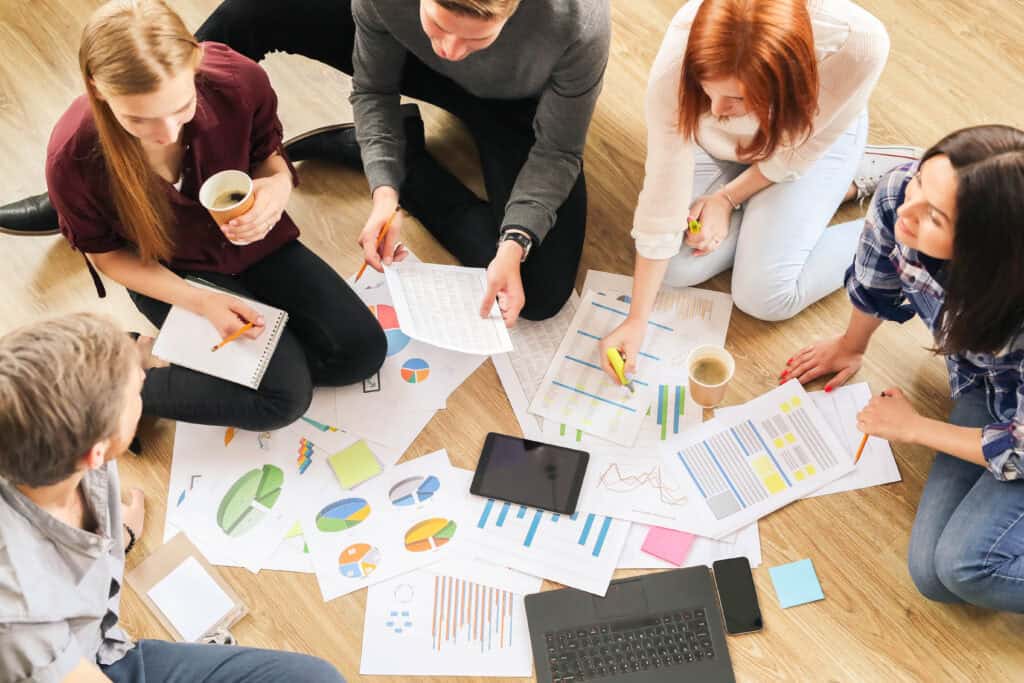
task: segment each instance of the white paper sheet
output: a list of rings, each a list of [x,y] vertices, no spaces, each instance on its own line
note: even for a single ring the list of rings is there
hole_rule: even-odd
[[[193,556],[189,556],[186,560],[146,592],[158,608],[187,642],[196,642],[235,608],[231,599]]]
[[[559,313],[549,319],[541,321],[520,320],[509,331],[515,350],[505,354],[496,354],[492,358],[500,380],[526,438],[539,439],[543,420],[529,413],[529,406],[537,392],[556,352],[567,331],[579,304],[579,296],[573,291]]]
[[[479,311],[487,287],[485,269],[417,263],[404,261],[385,268],[385,275],[403,332],[411,337],[441,348],[467,353],[485,355],[507,352],[513,349],[511,340],[496,304],[487,318],[480,318]]]
[[[518,571],[493,564],[473,555],[473,551],[464,544],[458,553],[436,563],[424,567],[424,571],[439,575],[458,578],[470,582],[522,595],[539,592],[543,582],[541,578]]]
[[[442,450],[398,465],[365,483],[353,491],[344,491],[334,482],[328,482],[322,495],[311,498],[299,517],[324,600],[330,600],[438,561],[466,541],[467,513],[465,491],[458,485],[446,452]]]
[[[367,595],[360,674],[368,675],[427,676],[494,676],[529,677],[532,671],[532,657],[523,596],[455,578],[417,571],[371,587]]]
[[[606,516],[582,513],[562,515],[520,505],[471,496],[469,520],[472,526],[471,546],[492,562],[602,596],[606,593],[629,528],[629,523]]]
[[[683,566],[688,567],[702,565],[710,566],[714,561],[739,556],[747,557],[752,567],[758,567],[762,562],[762,556],[758,525],[754,523],[718,540],[697,536],[694,540]],[[622,569],[676,569],[675,565],[650,555],[641,549],[650,527],[642,524],[633,524],[629,533],[617,566]]]
[[[866,382],[839,387],[831,392],[817,391],[809,394],[851,458],[855,455],[863,435],[856,429],[857,413],[867,405],[871,397],[870,387]],[[888,442],[876,437],[869,437],[861,458],[852,472],[810,494],[810,497],[819,496],[865,488],[900,481],[901,477],[898,467]],[[732,407],[717,411],[726,414]]]
[[[692,506],[681,529],[701,536],[720,538],[816,490],[853,470],[852,456],[842,446],[818,409],[799,383],[793,380],[716,419],[698,426],[665,450],[674,466],[683,472],[681,480],[687,483]]]
[[[644,456],[633,451],[599,450],[591,448],[589,461],[577,509],[586,512],[601,512],[619,519],[677,529],[683,529],[691,502],[689,485],[681,479],[685,474],[662,455]]]

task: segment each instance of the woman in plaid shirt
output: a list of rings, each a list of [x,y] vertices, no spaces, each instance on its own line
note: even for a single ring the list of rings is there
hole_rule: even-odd
[[[951,133],[926,152],[922,160],[893,170],[881,183],[873,198],[853,265],[847,271],[846,286],[854,307],[845,334],[807,346],[790,359],[780,379],[807,382],[832,373],[826,392],[843,383],[859,369],[871,335],[885,320],[906,321],[916,314],[931,328],[936,340],[935,351],[946,356],[954,405],[948,423],[920,416],[898,388],[887,389],[858,414],[858,426],[864,433],[895,441],[925,445],[938,451],[917,512],[910,540],[909,569],[916,586],[928,598],[943,602],[965,602],[1000,610],[1024,612],[1024,276],[1024,130],[990,124]]]

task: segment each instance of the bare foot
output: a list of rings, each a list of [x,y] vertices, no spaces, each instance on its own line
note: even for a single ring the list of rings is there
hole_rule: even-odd
[[[122,520],[124,524],[131,528],[134,533],[137,540],[141,538],[144,529],[145,515],[145,501],[143,491],[139,488],[133,488],[128,491],[129,499],[127,503],[122,501]],[[124,542],[126,546],[130,540],[126,531],[124,534]]]
[[[136,346],[139,352],[141,364],[144,371],[154,368],[166,367],[170,364],[152,355],[152,351],[155,341],[154,337],[140,335],[136,341]]]

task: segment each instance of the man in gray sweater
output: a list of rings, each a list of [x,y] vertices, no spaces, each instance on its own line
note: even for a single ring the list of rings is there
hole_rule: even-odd
[[[311,158],[329,159],[366,169],[374,207],[359,237],[369,264],[375,268],[402,258],[400,201],[464,265],[488,268],[489,290],[480,308],[489,311],[496,297],[508,325],[519,317],[542,320],[558,312],[572,290],[585,236],[586,196],[582,158],[586,133],[601,87],[610,44],[610,0],[477,0],[226,0],[197,31],[198,39],[223,42],[257,61],[273,50],[297,53],[329,64],[354,77],[351,98],[356,122],[316,130],[285,144],[294,161]],[[465,123],[478,147],[488,200],[481,200],[424,150],[422,123],[414,106],[400,107],[401,94],[423,100],[449,111]],[[379,246],[376,239],[390,217],[393,222]]]

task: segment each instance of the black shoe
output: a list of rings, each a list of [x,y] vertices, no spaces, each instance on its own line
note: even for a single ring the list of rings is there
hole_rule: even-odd
[[[58,216],[50,201],[48,194],[44,193],[27,198],[0,207],[0,233],[18,236],[38,236],[59,234],[60,230],[58,226]]]
[[[353,168],[362,169],[362,161],[353,123],[326,126],[309,131],[284,142],[284,150],[292,162],[311,160],[331,161]],[[423,125],[417,104],[404,104],[401,108],[407,151],[416,154],[424,148],[425,140]]]

